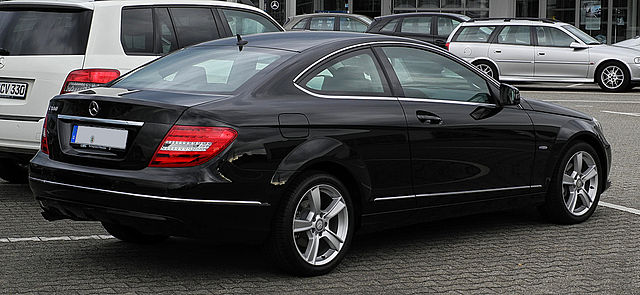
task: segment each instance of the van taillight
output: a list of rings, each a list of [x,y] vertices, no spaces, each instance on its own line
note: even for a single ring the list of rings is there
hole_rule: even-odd
[[[83,69],[81,70],[75,70],[69,73],[64,83],[60,94],[84,90],[95,87],[101,86],[121,76],[119,71],[114,69]]]
[[[41,151],[46,154],[49,154],[48,142],[47,135],[47,119],[45,116],[45,120],[43,126],[41,138]]]
[[[210,127],[184,126],[176,125],[171,128],[156,151],[149,165],[152,167],[187,167],[199,165],[206,162],[217,155],[234,141],[237,135],[236,130],[224,127]]]

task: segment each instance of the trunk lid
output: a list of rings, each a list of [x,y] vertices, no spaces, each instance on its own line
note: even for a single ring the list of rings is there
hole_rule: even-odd
[[[131,170],[146,168],[163,138],[185,110],[196,105],[226,98],[226,96],[175,93],[163,91],[137,90],[130,91],[118,88],[98,88],[77,93],[58,96],[51,101],[47,118],[47,136],[50,158],[54,160],[86,166]]]

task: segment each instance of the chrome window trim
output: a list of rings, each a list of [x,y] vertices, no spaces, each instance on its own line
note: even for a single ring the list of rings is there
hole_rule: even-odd
[[[176,198],[142,194],[131,193],[118,191],[95,188],[63,183],[40,179],[32,177],[29,177],[30,180],[48,184],[50,184],[80,189],[112,194],[123,195],[158,200],[178,202],[201,203],[217,204],[226,205],[239,205],[262,206],[269,206],[269,203],[264,203],[257,201],[247,201],[225,200],[213,200],[191,199]]]
[[[111,119],[95,118],[85,117],[66,115],[58,115],[58,119],[69,120],[74,120],[86,122],[97,123],[101,123],[118,125],[131,126],[143,126],[145,122],[131,121]]]
[[[321,98],[332,99],[350,99],[373,100],[389,100],[396,101],[399,99],[394,97],[380,96],[381,97],[373,96],[359,96],[337,95],[330,95],[320,94],[310,91],[299,85],[294,83],[295,87],[309,95],[310,95]]]
[[[400,196],[386,197],[375,198],[374,201],[380,201],[401,199],[412,198],[425,197],[442,196],[463,194],[467,194],[488,192],[505,191],[510,190],[525,189],[542,188],[542,185],[532,185],[528,186],[522,186],[499,188],[487,189],[475,190],[463,191],[449,192],[422,194],[404,196]]]

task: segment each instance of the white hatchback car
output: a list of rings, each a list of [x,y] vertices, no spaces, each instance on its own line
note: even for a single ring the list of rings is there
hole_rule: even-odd
[[[247,5],[217,1],[195,0],[169,0],[89,1],[75,0],[57,1],[35,0],[17,0],[0,2],[0,177],[11,182],[24,182],[26,178],[26,164],[39,148],[44,116],[50,99],[58,94],[82,90],[104,84],[125,73],[160,56],[183,47],[209,40],[232,36],[285,30],[264,11]]]

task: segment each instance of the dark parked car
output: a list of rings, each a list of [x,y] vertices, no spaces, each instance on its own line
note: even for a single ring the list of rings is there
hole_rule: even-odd
[[[366,32],[372,33],[408,37],[428,42],[439,46],[445,48],[447,39],[449,35],[460,23],[471,19],[464,15],[448,13],[405,13],[403,14],[394,14],[375,18],[369,27]]]
[[[334,268],[344,256],[356,230],[381,228],[519,206],[541,206],[558,223],[584,222],[595,210],[601,193],[608,187],[611,151],[598,122],[588,115],[548,103],[520,98],[518,90],[489,78],[472,65],[433,45],[403,38],[366,34],[326,32],[291,32],[252,35],[240,40],[230,38],[208,42],[173,53],[118,79],[106,87],[53,97],[48,109],[41,150],[30,164],[30,185],[48,220],[67,219],[101,221],[108,232],[126,242],[156,242],[173,235],[220,240],[229,238],[266,243],[276,264],[298,275],[324,274]]]
[[[314,14],[307,14],[295,16],[288,19],[284,26],[285,30],[290,31],[299,31],[303,30],[320,31],[336,31],[359,32],[365,32],[372,21],[369,17],[355,14],[337,13],[316,13]]]

